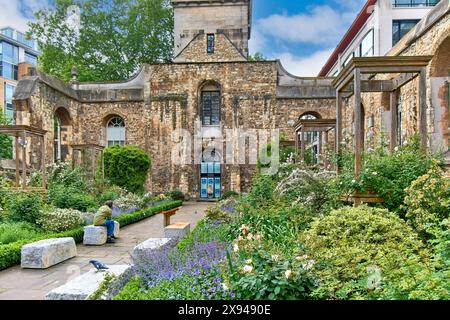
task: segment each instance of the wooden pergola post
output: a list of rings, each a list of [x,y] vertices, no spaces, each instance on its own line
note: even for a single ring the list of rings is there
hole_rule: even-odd
[[[398,144],[398,136],[397,134],[399,129],[398,126],[398,102],[397,91],[393,91],[391,92],[390,93],[390,110],[391,112],[390,117],[391,121],[390,128],[390,151],[393,152],[395,148]]]
[[[354,71],[354,85],[355,107],[354,105],[355,111],[355,151],[355,176],[358,178],[361,172],[362,163],[363,139],[364,139],[363,134],[362,126],[361,126],[363,119],[362,119],[361,98],[361,76],[360,69],[356,68]]]
[[[15,138],[15,178],[15,188],[11,188],[12,191],[31,191],[42,192],[46,190],[45,153],[45,136],[47,131],[34,127],[23,125],[2,125],[0,128],[0,134],[3,134],[11,136]],[[27,139],[33,137],[37,137],[41,143],[40,149],[42,162],[39,170],[41,171],[42,177],[42,182],[41,187],[37,188],[27,186],[27,148],[28,144]],[[20,159],[22,156],[22,166],[20,166]],[[19,143],[19,139],[21,139],[22,143]],[[22,170],[22,175],[20,175],[20,170]],[[20,152],[20,148],[22,148],[22,152]]]
[[[419,127],[421,147],[424,152],[427,150],[427,143],[428,139],[427,134],[427,109],[426,96],[427,98],[426,91],[426,67],[422,67],[420,71],[419,78]]]

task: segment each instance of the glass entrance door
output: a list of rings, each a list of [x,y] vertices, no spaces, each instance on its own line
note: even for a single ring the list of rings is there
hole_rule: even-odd
[[[221,166],[220,162],[203,162],[201,165],[201,186],[200,199],[219,199],[221,196]]]

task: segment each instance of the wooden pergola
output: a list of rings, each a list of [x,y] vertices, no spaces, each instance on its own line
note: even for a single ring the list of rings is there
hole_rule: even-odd
[[[45,136],[47,131],[30,126],[20,125],[2,125],[0,128],[0,134],[11,136],[15,138],[15,188],[9,189],[12,191],[33,191],[42,192],[46,190],[45,144]],[[42,175],[42,183],[40,188],[27,187],[27,159],[26,155],[28,142],[27,138],[36,137],[39,139],[41,146],[41,166],[40,170]],[[22,150],[22,168],[20,168],[20,150]],[[22,170],[22,184],[20,181],[20,170]]]
[[[72,146],[72,162],[74,167],[78,163],[77,159],[76,154],[81,154],[81,158],[87,152],[89,152],[90,156],[92,175],[94,177],[97,170],[98,157],[100,156],[101,160],[101,166],[102,178],[104,178],[104,151],[105,147],[101,145],[95,144],[77,144]],[[80,160],[83,162],[83,159]]]
[[[305,161],[305,150],[306,148],[304,134],[310,132],[320,132],[319,143],[319,152],[322,152],[323,143],[328,145],[328,132],[335,130],[336,126],[336,119],[300,119],[295,125],[295,145],[296,151],[300,153],[301,160]],[[322,138],[325,140],[322,143]]]
[[[361,172],[362,162],[362,154],[364,149],[363,114],[361,93],[365,93],[386,92],[390,93],[391,126],[390,131],[391,150],[397,145],[397,102],[396,91],[403,86],[419,76],[419,130],[422,147],[425,151],[427,147],[426,88],[426,79],[427,67],[433,56],[396,56],[394,57],[376,57],[354,58],[337,77],[333,82],[333,85],[336,89],[336,96],[337,100],[336,109],[337,114],[336,133],[336,151],[339,156],[341,151],[342,133],[342,111],[345,98],[348,98],[354,95],[355,99],[354,109],[355,111],[355,175],[359,176]],[[375,76],[379,74],[392,74],[397,76],[390,80],[374,80]]]

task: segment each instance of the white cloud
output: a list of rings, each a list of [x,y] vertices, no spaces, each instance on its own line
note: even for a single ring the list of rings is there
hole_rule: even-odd
[[[0,4],[1,8],[0,13],[0,27],[4,27],[9,26],[19,30],[23,32],[28,31],[27,23],[33,18],[33,12],[45,7],[49,6],[50,0],[0,0]]]
[[[303,13],[294,15],[280,14],[275,14],[257,21],[257,27],[263,34],[277,39],[295,43],[307,43],[323,45],[330,45],[335,44],[343,34],[347,28],[350,20],[354,18],[354,14],[350,14],[346,11],[342,12],[337,11],[328,6],[314,6],[309,13]]]
[[[318,51],[309,56],[302,57],[296,56],[291,53],[285,52],[274,55],[280,59],[282,64],[287,71],[297,76],[302,76],[306,77],[311,76],[317,76],[323,66],[332,53],[334,49],[327,49]]]

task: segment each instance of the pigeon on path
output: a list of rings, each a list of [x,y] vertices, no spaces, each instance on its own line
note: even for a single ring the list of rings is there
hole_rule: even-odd
[[[103,271],[109,269],[105,264],[99,261],[93,260],[89,261],[89,263],[91,263],[97,270],[98,271]]]

